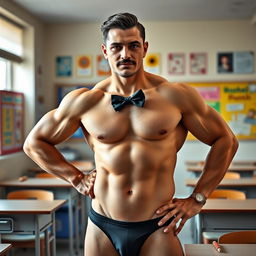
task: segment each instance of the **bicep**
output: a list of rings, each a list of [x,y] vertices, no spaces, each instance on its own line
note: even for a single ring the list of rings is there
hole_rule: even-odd
[[[42,118],[35,126],[32,130],[29,136],[32,139],[38,140],[42,140],[51,144],[55,145],[60,143],[64,141],[70,137],[78,128],[80,125],[80,121],[78,118],[67,116],[69,115],[63,116],[58,112],[60,111],[56,109],[49,112],[45,115]]]
[[[208,106],[204,103],[200,103],[206,105],[202,105],[202,107],[201,111],[192,111],[188,113],[183,115],[183,124],[196,138],[205,143],[209,145],[211,145],[219,138],[226,135],[230,135],[232,133],[228,126],[221,116],[220,117],[219,113],[209,106]]]

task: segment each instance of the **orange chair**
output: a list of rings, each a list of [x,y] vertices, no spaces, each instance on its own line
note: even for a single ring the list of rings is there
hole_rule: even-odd
[[[40,173],[38,173],[34,176],[37,178],[56,178],[56,176],[50,173],[44,172]]]
[[[236,190],[226,190],[218,189],[213,191],[209,198],[228,199],[237,199],[242,200],[246,199],[246,195],[244,192]],[[225,233],[222,232],[203,232],[202,235],[204,244],[208,244],[215,240],[218,240],[219,237]]]
[[[224,176],[225,179],[240,179],[240,174],[236,172],[233,172],[229,171],[231,172],[226,172]]]
[[[218,240],[220,242],[218,243],[227,244],[256,244],[256,230],[252,230],[248,231],[240,231],[228,233],[221,235]]]
[[[228,199],[239,199],[243,200],[246,199],[246,194],[244,192],[236,190],[229,190],[221,189],[217,189],[213,191],[209,197],[210,198]]]
[[[48,200],[54,200],[54,196],[53,192],[44,190],[16,190],[18,191],[13,191],[8,193],[6,198],[12,200],[17,199],[27,199]],[[4,243],[11,243],[13,247],[20,248],[34,248],[35,246],[35,235],[17,234],[2,234],[1,236],[3,244]],[[40,233],[40,255],[43,256],[45,255],[45,240],[44,233]]]

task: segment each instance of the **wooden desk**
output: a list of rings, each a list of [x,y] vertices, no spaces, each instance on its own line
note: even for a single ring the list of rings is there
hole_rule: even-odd
[[[57,178],[46,178],[42,179],[38,178],[29,178],[21,183],[18,179],[4,181],[0,181],[0,187],[4,188],[6,193],[13,190],[22,189],[29,189],[29,188],[33,189],[37,188],[38,189],[45,189],[50,190],[54,192],[54,199],[63,199],[67,200],[68,205],[69,227],[69,252],[70,256],[75,256],[74,249],[78,252],[80,245],[80,232],[79,228],[81,222],[85,230],[86,222],[87,218],[86,217],[86,210],[82,208],[82,212],[81,216],[82,220],[80,223],[79,218],[79,193],[73,188],[71,184],[61,179]],[[75,218],[75,235],[76,239],[74,239],[74,228],[73,221]]]
[[[12,247],[12,245],[10,244],[1,244],[0,242],[0,256],[3,255],[5,255]]]
[[[231,166],[236,165],[256,165],[256,160],[233,160],[231,164]],[[185,164],[189,166],[192,165],[202,165],[206,162],[203,160],[199,161],[199,160],[196,161],[190,160],[186,161],[185,160]]]
[[[65,202],[65,200],[55,200],[51,201],[41,200],[10,200],[4,199],[0,201],[0,216],[13,219],[13,233],[24,234],[35,234],[35,255],[40,256],[40,233],[45,231],[45,236],[47,239],[48,235],[47,231],[51,226],[52,230],[52,236],[48,241],[47,253],[49,253],[49,242],[52,241],[53,243],[53,256],[57,255],[56,254],[56,244],[55,221],[55,211],[61,207]]]
[[[239,179],[223,179],[219,185],[218,184],[218,188],[230,189],[234,189],[243,191],[246,193],[246,197],[249,198],[256,198],[256,178],[241,178]],[[193,187],[197,184],[198,179],[186,179],[185,182],[186,186]]]
[[[255,169],[256,171],[256,166],[250,165],[233,165],[228,168],[228,171],[237,172],[239,172],[242,178],[243,177],[252,177],[254,173]],[[203,166],[198,165],[196,166],[189,166],[187,167],[187,171],[193,172],[197,178],[200,175],[203,170]]]
[[[221,253],[216,252],[216,251],[211,244],[185,244],[184,246],[185,252],[185,256],[223,256],[221,255],[230,256],[255,256],[256,246],[256,244],[220,244],[222,251]]]
[[[256,230],[256,199],[237,200],[223,199],[208,199],[206,203],[199,214],[195,216],[195,226],[193,229],[195,232],[196,243],[202,243],[202,232],[228,232],[242,230]]]

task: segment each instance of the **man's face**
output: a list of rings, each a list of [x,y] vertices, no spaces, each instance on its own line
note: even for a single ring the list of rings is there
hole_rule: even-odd
[[[143,59],[146,54],[148,46],[147,42],[143,43],[143,39],[141,38],[140,33],[136,26],[129,29],[124,30],[116,28],[109,31],[108,36],[106,43],[102,45],[102,50],[105,58],[107,58],[112,71],[113,72],[122,77],[130,77],[136,74],[143,66]]]

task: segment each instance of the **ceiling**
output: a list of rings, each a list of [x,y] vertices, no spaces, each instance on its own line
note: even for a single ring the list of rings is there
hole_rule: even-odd
[[[246,19],[252,19],[256,12],[256,0],[11,0],[23,7],[46,23],[72,23],[95,22],[100,22],[115,13],[122,12],[130,12],[138,16],[140,20],[160,21],[203,20],[223,20]]]

